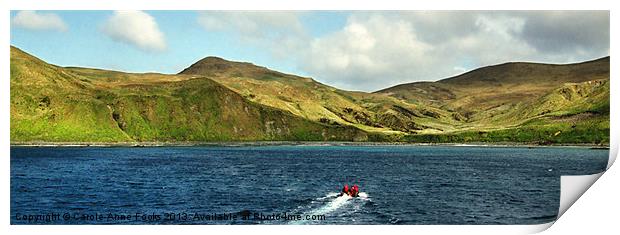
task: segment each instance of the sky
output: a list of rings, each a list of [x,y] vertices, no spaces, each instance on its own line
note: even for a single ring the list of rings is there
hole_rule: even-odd
[[[77,66],[133,72],[156,72],[170,74],[177,73],[205,56],[217,56],[228,60],[249,62],[282,72],[313,78],[318,81],[341,89],[367,91],[374,91],[399,84],[420,81],[434,81],[453,76],[484,66],[517,61],[549,63],[571,63],[595,59],[609,55],[610,33],[609,11],[11,11],[11,44],[50,63],[62,66]]]

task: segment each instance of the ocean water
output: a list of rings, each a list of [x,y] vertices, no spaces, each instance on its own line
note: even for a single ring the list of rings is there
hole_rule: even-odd
[[[498,147],[398,146],[262,146],[258,147],[149,147],[145,148],[103,147],[11,147],[10,198],[11,224],[537,224],[549,222],[556,218],[559,204],[561,175],[578,175],[599,173],[605,169],[609,151],[566,147],[522,148]],[[344,183],[358,184],[362,193],[356,198],[337,196]]]

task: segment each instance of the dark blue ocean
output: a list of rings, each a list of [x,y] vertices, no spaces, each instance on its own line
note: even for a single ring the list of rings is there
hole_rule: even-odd
[[[609,150],[595,150],[586,148],[554,147],[535,148],[416,146],[262,146],[258,147],[149,147],[145,148],[113,147],[11,147],[10,198],[11,224],[537,224],[550,222],[556,218],[559,204],[561,175],[578,175],[600,173],[606,168]],[[361,198],[338,197],[337,193],[345,183],[360,185]]]

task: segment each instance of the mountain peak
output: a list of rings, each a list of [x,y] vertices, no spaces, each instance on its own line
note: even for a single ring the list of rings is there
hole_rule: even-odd
[[[208,56],[196,62],[190,66],[179,73],[180,74],[196,74],[205,75],[215,73],[223,73],[230,72],[234,70],[246,70],[250,69],[263,68],[253,64],[245,62],[241,62],[231,61],[224,59],[220,57],[212,56]]]
[[[208,56],[196,62],[189,67],[180,72],[180,74],[201,74],[215,72],[221,72],[226,71],[233,67],[234,62],[228,61],[222,58],[213,56]]]
[[[226,60],[220,57],[214,56],[208,56],[198,61],[197,63],[225,63],[232,62],[227,60]]]

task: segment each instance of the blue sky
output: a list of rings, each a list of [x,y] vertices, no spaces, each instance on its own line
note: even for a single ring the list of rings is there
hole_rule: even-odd
[[[91,67],[132,72],[176,73],[200,59],[209,56],[217,56],[230,60],[249,62],[283,72],[312,77],[321,82],[343,89],[371,91],[406,82],[436,80],[455,75],[482,66],[513,61],[527,61],[553,63],[579,62],[609,55],[609,11],[603,11],[541,11],[525,12],[511,11],[489,12],[464,11],[446,12],[406,12],[312,11],[294,12],[148,11],[116,12],[112,11],[11,11],[11,44],[50,63],[65,66]]]
[[[191,11],[145,11],[157,21],[159,28],[165,36],[167,47],[164,52],[152,52],[141,50],[129,44],[116,41],[103,35],[101,29],[106,19],[113,15],[113,11],[39,11],[43,13],[52,13],[58,15],[66,23],[68,30],[63,32],[52,30],[34,30],[22,27],[11,27],[11,44],[51,63],[64,66],[70,66],[91,67],[118,70],[129,72],[147,72],[176,73],[202,58],[209,56],[217,56],[236,61],[246,61],[282,71],[299,74],[304,74],[294,64],[276,60],[269,55],[270,52],[239,40],[236,35],[223,31],[205,31],[195,20],[199,13]],[[337,29],[345,22],[346,18],[343,14],[318,13],[320,21],[315,21],[311,15],[302,17],[302,22],[307,25],[313,35],[321,35]],[[11,18],[19,12],[11,11]]]

